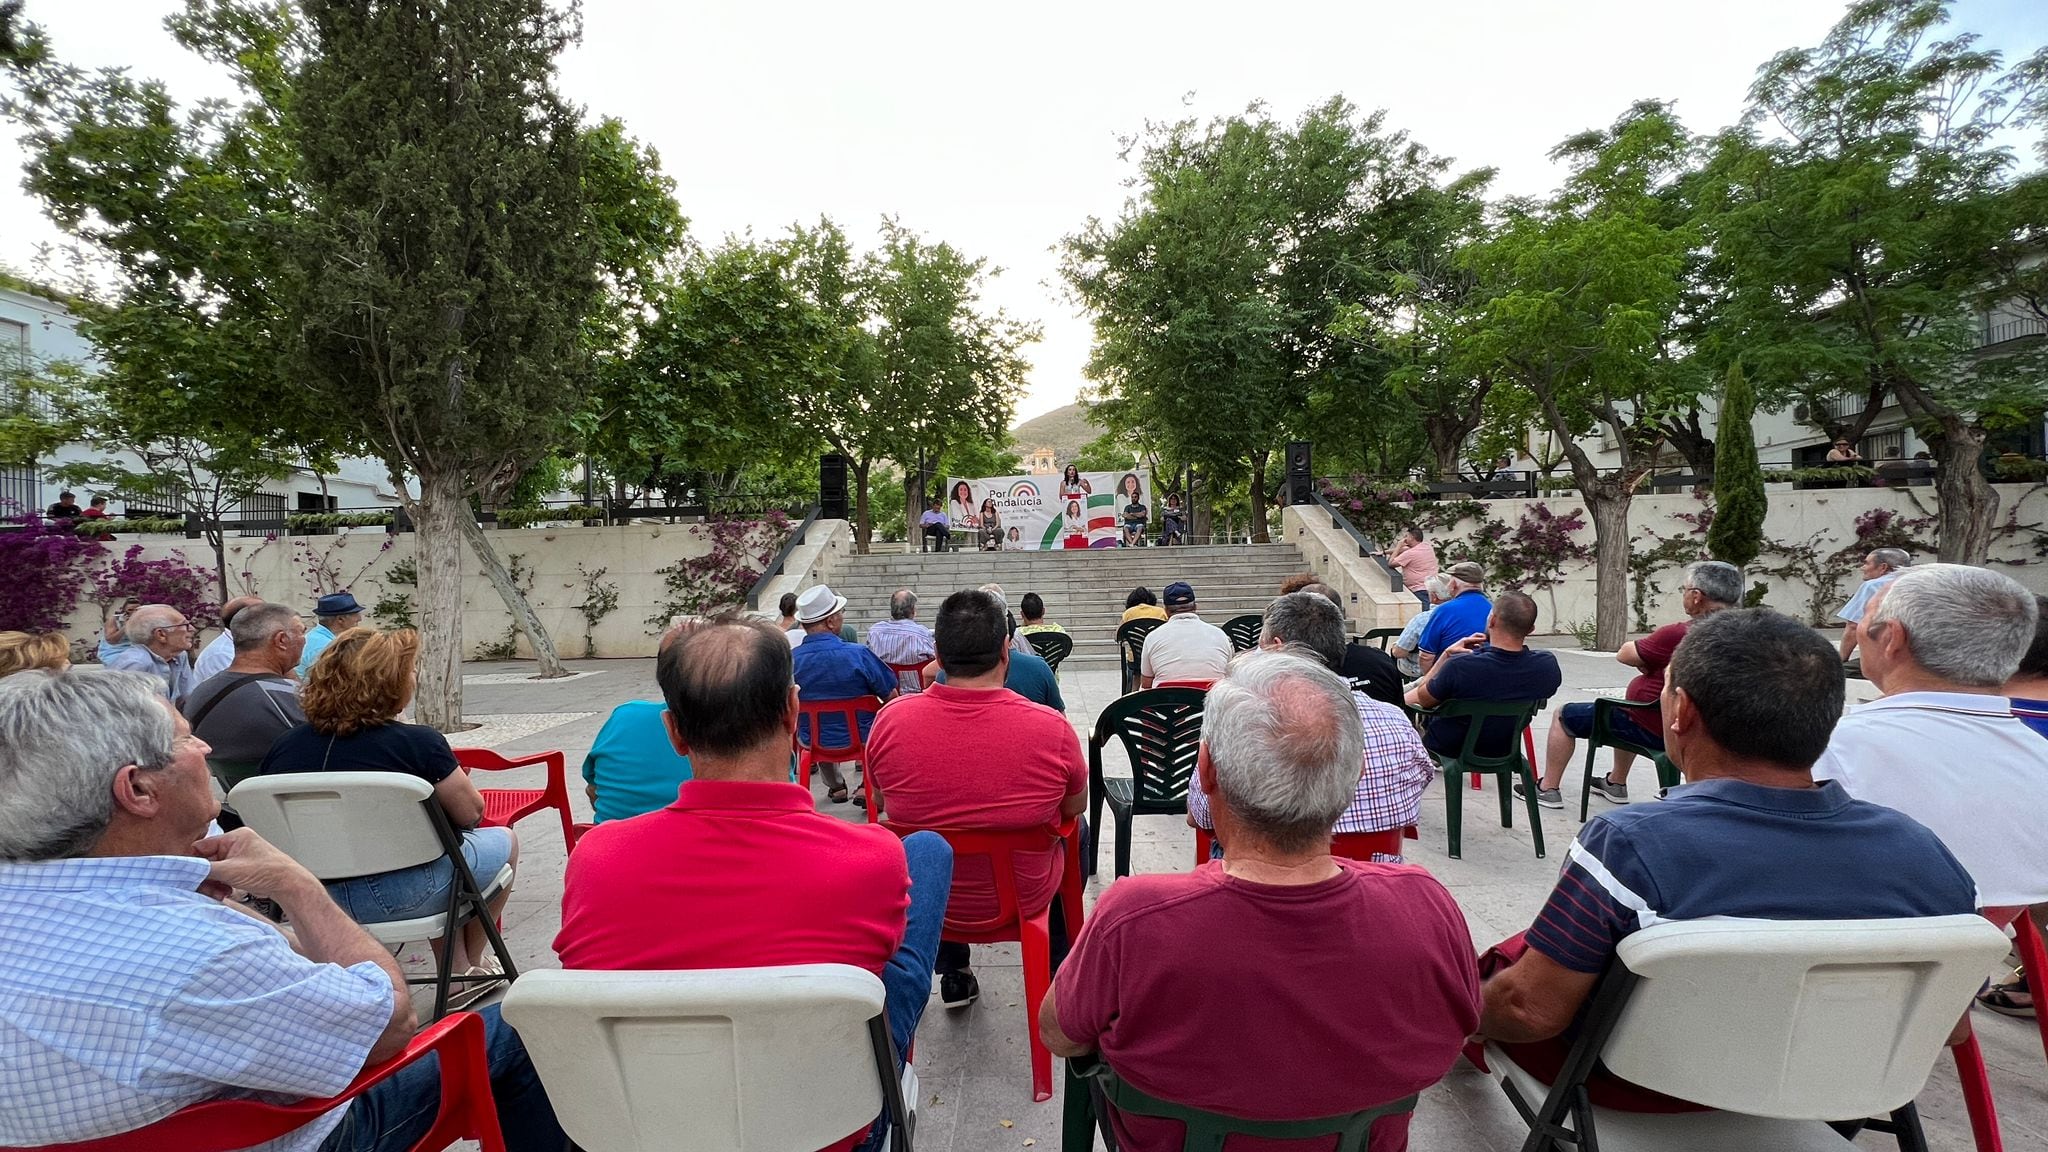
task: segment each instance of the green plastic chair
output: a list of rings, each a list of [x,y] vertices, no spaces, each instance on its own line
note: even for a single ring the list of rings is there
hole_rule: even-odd
[[[1536,857],[1543,858],[1545,853],[1533,768],[1522,752],[1524,734],[1546,701],[1508,702],[1450,700],[1433,710],[1418,711],[1419,716],[1428,719],[1463,717],[1470,718],[1459,754],[1450,758],[1434,755],[1445,776],[1449,856],[1461,859],[1463,779],[1467,774],[1490,775],[1497,777],[1502,828],[1512,828],[1513,800],[1510,782],[1518,778],[1524,785]],[[1474,751],[1485,727],[1484,719],[1506,717],[1514,724],[1509,739],[1510,753],[1504,756],[1483,756]]]
[[[1121,694],[1128,694],[1133,691],[1140,679],[1141,658],[1144,641],[1149,632],[1161,625],[1163,621],[1151,618],[1137,618],[1120,625],[1115,636],[1121,652]]]
[[[1376,642],[1383,652],[1387,651],[1391,642],[1399,637],[1404,629],[1395,626],[1394,628],[1375,628],[1366,632],[1362,638],[1363,642],[1370,644]]]
[[[1623,698],[1603,697],[1595,699],[1591,732],[1589,736],[1585,772],[1582,782],[1580,819],[1582,823],[1587,819],[1596,752],[1602,746],[1631,753],[1650,760],[1654,763],[1661,788],[1672,788],[1681,783],[1680,773],[1665,752],[1622,739],[1613,733],[1612,719],[1618,708],[1654,705],[1656,701],[1636,701]]]
[[[1373,1124],[1382,1117],[1412,1112],[1419,1097],[1415,1094],[1368,1109],[1342,1115],[1300,1120],[1266,1121],[1237,1118],[1164,1101],[1133,1088],[1096,1056],[1067,1059],[1064,1090],[1062,1152],[1092,1152],[1098,1124],[1104,1129],[1107,1146],[1116,1148],[1094,1100],[1097,1093],[1113,1108],[1125,1113],[1180,1121],[1185,1127],[1182,1152],[1222,1152],[1227,1137],[1237,1135],[1275,1140],[1310,1140],[1320,1137],[1337,1136],[1336,1152],[1365,1152]]]
[[[1071,636],[1062,632],[1035,632],[1025,636],[1035,653],[1045,660],[1051,670],[1057,674],[1060,665],[1067,656],[1071,654],[1073,643]]]
[[[1107,801],[1116,825],[1115,876],[1129,875],[1133,816],[1153,814],[1187,814],[1187,796],[1197,759],[1206,693],[1199,688],[1152,688],[1119,697],[1101,712],[1089,741],[1089,820],[1091,842],[1084,863],[1088,875],[1095,874],[1103,803]],[[1121,738],[1132,768],[1132,778],[1104,777],[1102,751],[1112,738]]]

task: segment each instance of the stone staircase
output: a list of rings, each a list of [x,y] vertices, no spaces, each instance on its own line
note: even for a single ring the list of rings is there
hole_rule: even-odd
[[[1026,592],[1036,592],[1046,601],[1046,620],[1063,625],[1075,641],[1069,661],[1112,662],[1116,657],[1115,634],[1129,591],[1141,584],[1159,596],[1167,583],[1183,579],[1194,585],[1202,618],[1219,626],[1234,615],[1261,613],[1286,578],[1307,569],[1294,545],[1271,544],[1028,552],[917,554],[896,553],[841,557],[826,582],[848,601],[847,618],[864,636],[871,623],[889,617],[888,598],[898,588],[909,587],[919,596],[917,619],[931,626],[946,594],[992,582],[1002,584],[1013,612]]]

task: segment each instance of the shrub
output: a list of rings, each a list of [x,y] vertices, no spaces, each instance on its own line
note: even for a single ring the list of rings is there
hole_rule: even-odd
[[[46,526],[40,516],[28,515],[12,518],[13,528],[0,532],[0,571],[7,575],[0,583],[0,630],[53,631],[62,629],[88,586],[91,573],[106,551],[102,545],[78,536],[62,523]]]
[[[1715,451],[1714,487],[1716,514],[1706,537],[1712,557],[1745,569],[1762,551],[1765,543],[1763,530],[1768,508],[1764,477],[1757,455],[1752,424],[1756,397],[1737,364],[1731,366],[1720,404]]]
[[[213,599],[216,582],[213,570],[193,566],[186,562],[183,553],[174,551],[170,556],[159,560],[142,560],[143,545],[130,546],[120,559],[110,563],[93,576],[93,600],[104,606],[132,598],[144,604],[167,604],[177,609],[198,628],[210,628],[219,625],[218,605]]]

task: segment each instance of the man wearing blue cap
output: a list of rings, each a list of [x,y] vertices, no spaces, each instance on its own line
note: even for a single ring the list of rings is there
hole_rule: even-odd
[[[1162,599],[1168,620],[1145,637],[1141,663],[1141,689],[1160,684],[1191,682],[1203,685],[1222,677],[1234,650],[1226,634],[1219,628],[1198,619],[1194,590],[1188,582],[1176,581],[1166,586]]]
[[[295,670],[297,676],[303,681],[318,656],[338,635],[360,624],[365,611],[349,592],[342,592],[321,596],[316,603],[315,614],[318,626],[306,633],[304,650]]]

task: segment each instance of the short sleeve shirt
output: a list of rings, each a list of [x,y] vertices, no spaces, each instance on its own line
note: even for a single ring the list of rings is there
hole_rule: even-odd
[[[583,779],[595,788],[594,817],[596,823],[628,818],[668,806],[676,801],[680,785],[693,776],[689,758],[676,752],[666,726],[667,705],[659,701],[628,701],[615,707],[596,736],[582,766]]]
[[[1863,581],[1846,605],[1837,614],[1837,618],[1844,621],[1860,624],[1868,609],[1869,602],[1877,591],[1885,587],[1902,573],[1894,571],[1872,580]]]
[[[1827,781],[1812,789],[1768,788],[1724,777],[1674,788],[1664,802],[1604,811],[1586,824],[1568,850],[1558,882],[1526,935],[1528,945],[1571,971],[1592,974],[1604,970],[1621,938],[1660,923],[1718,917],[1766,920],[1907,918],[1970,913],[1978,906],[1971,876],[1932,831],[1900,812],[1852,798],[1840,785]]]
[[[1469,589],[1433,609],[1418,641],[1418,651],[1440,654],[1464,637],[1485,631],[1487,619],[1491,611],[1491,601],[1478,589]]]
[[[1215,680],[1223,675],[1233,652],[1231,642],[1221,629],[1201,620],[1192,611],[1170,616],[1145,637],[1142,652],[1140,673],[1156,681],[1197,680]]]
[[[1626,698],[1640,700],[1660,700],[1670,659],[1689,628],[1690,621],[1681,621],[1660,627],[1644,638],[1634,642],[1637,656],[1641,662],[1639,673],[1627,684],[1624,694]],[[1661,732],[1661,704],[1645,708],[1624,709],[1626,713],[1649,733]]]
[[[1401,549],[1388,556],[1388,562],[1401,573],[1405,590],[1413,592],[1422,589],[1430,577],[1437,575],[1439,570],[1439,562],[1432,546],[1426,542]]]
[[[446,737],[432,727],[393,721],[344,736],[323,735],[307,724],[293,728],[277,739],[261,763],[261,774],[331,771],[387,771],[411,775],[436,785],[459,767]]]
[[[207,709],[200,722],[193,727],[193,733],[212,747],[212,759],[253,764],[262,761],[280,735],[307,722],[298,700],[298,683],[287,676],[268,676],[245,681],[240,673],[224,673],[204,682],[188,696],[180,711],[189,719]],[[224,690],[228,695],[215,701]]]
[[[1473,950],[1463,915],[1442,886],[1422,868],[1339,860],[1339,876],[1307,886],[1273,886],[1235,879],[1213,861],[1191,873],[1135,875],[1105,890],[1054,981],[1057,1022],[1067,1037],[1096,1046],[1120,1076],[1142,1091],[1192,1107],[1260,1120],[1334,1115],[1368,1108],[1424,1089],[1445,1075],[1478,1022],[1480,999]],[[1130,1152],[1180,1152],[1184,1129],[1178,1122],[1117,1115],[1118,1145]],[[1405,1148],[1409,1116],[1405,1114],[1376,1121],[1369,1143],[1372,1152]]]
[[[871,650],[827,632],[808,634],[793,652],[794,679],[799,689],[799,700],[808,703],[872,696],[886,698],[897,689],[898,678]],[[844,747],[849,743],[844,713],[821,717],[819,742],[828,747]],[[859,717],[863,739],[871,729],[872,713],[862,713]],[[807,721],[799,725],[799,738],[807,744],[814,742]]]
[[[1516,652],[1490,646],[1443,661],[1430,682],[1429,694],[1440,702],[1463,700],[1495,702],[1546,701],[1561,687],[1561,670],[1553,652],[1528,646]],[[1432,719],[1424,736],[1429,749],[1443,755],[1459,754],[1469,722],[1465,717]],[[1507,718],[1488,718],[1475,751],[1481,755],[1496,756],[1507,754],[1514,727]]]

